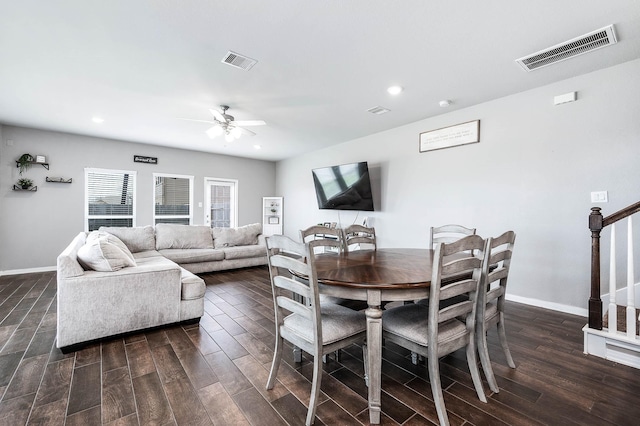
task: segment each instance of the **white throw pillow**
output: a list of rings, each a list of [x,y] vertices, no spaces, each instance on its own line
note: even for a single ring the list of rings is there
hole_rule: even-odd
[[[124,243],[112,235],[101,233],[91,233],[87,238],[86,243],[78,250],[77,255],[78,261],[85,269],[106,272],[116,271],[129,266],[136,266],[136,262]]]
[[[214,245],[217,250],[219,248],[258,244],[258,236],[262,231],[262,227],[260,223],[256,223],[234,228],[213,228],[211,232],[214,239]]]

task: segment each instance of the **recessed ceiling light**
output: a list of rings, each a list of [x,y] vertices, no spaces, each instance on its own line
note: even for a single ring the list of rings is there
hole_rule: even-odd
[[[94,116],[92,119],[92,121],[95,123],[99,123],[97,124],[104,122],[104,119],[100,117]]]
[[[395,95],[399,94],[403,91],[403,87],[399,86],[392,86],[387,89],[387,90],[389,94]]]
[[[253,148],[257,150],[260,150],[261,148],[261,146],[256,144],[257,145],[253,145]]]
[[[448,107],[453,103],[449,100],[442,100],[439,102],[439,106],[443,108]]]

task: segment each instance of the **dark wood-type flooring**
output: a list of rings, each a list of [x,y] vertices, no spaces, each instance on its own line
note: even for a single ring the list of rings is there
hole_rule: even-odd
[[[303,425],[312,371],[310,357],[306,356],[301,364],[292,363],[291,351],[286,351],[277,384],[272,391],[264,390],[274,346],[273,310],[267,268],[260,267],[201,275],[207,282],[205,313],[199,325],[173,326],[95,343],[66,356],[55,348],[56,318],[56,283],[55,272],[0,276],[0,425],[148,425]],[[452,425],[632,425],[640,423],[640,371],[582,353],[583,327],[587,319],[508,302],[507,321],[508,338],[517,369],[508,368],[493,330],[490,334],[492,362],[501,391],[493,395],[484,383],[489,403],[480,403],[475,393],[462,350],[440,360],[446,405]],[[382,423],[386,425],[429,425],[437,423],[425,365],[413,366],[407,351],[389,343],[385,346],[383,368]],[[361,348],[354,345],[343,352],[340,363],[331,358],[325,365],[316,424],[337,425],[369,424]]]

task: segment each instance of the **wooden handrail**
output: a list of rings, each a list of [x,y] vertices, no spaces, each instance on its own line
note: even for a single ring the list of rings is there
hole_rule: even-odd
[[[603,227],[605,227],[627,217],[635,213],[640,212],[640,202],[631,205],[621,210],[610,215],[603,219]]]
[[[591,291],[588,305],[589,315],[589,327],[593,329],[602,330],[602,301],[600,295],[600,234],[603,228],[640,211],[640,201],[627,207],[604,218],[601,213],[601,207],[592,207],[589,217],[589,228],[591,231],[592,244],[591,257]]]

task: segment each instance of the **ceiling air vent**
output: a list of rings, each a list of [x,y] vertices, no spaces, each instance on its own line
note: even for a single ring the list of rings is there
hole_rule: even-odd
[[[222,62],[231,66],[242,69],[247,71],[251,69],[258,61],[234,52],[229,51],[222,60]]]
[[[380,106],[376,106],[369,109],[366,111],[373,114],[380,115],[389,112],[390,110],[386,108]]]
[[[574,57],[594,50],[617,43],[613,25],[608,26],[562,43],[526,56],[515,61],[524,69],[529,72],[542,67]]]

